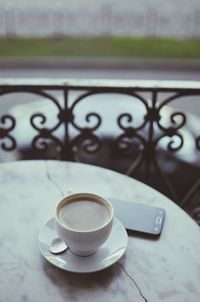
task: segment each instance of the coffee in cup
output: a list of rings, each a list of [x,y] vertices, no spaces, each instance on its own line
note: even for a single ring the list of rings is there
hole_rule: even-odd
[[[83,199],[81,195],[80,197],[65,203],[60,206],[58,216],[61,223],[65,226],[72,229],[79,231],[91,231],[99,228],[106,224],[110,217],[110,211],[107,205],[101,201],[95,199],[91,197],[87,196],[87,199]]]
[[[62,199],[59,203],[56,209],[56,222],[57,230],[59,235],[65,242],[73,253],[82,256],[86,256],[94,253],[105,241],[108,237],[110,233],[112,227],[113,215],[113,208],[109,201],[101,196],[96,194],[86,193],[74,193]]]

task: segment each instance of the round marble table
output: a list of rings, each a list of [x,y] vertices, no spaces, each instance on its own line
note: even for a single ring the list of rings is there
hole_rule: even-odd
[[[133,179],[112,171],[88,165],[76,163],[53,161],[18,161],[0,165],[0,232],[1,236],[0,249],[0,301],[40,301],[44,302],[81,301],[109,302],[134,301],[149,301],[186,302],[199,301],[200,295],[200,228],[186,213],[166,197],[153,189]],[[107,196],[163,207],[166,211],[166,218],[161,236],[157,241],[133,236],[128,238],[128,247],[121,259],[109,268],[95,273],[81,274],[68,272],[60,269],[50,263],[41,255],[38,245],[38,234],[43,224],[54,215],[55,206],[60,198],[72,188],[77,191],[86,191],[95,192]]]

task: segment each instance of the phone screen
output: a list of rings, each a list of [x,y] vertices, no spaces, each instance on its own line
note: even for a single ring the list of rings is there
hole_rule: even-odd
[[[114,208],[115,215],[122,223],[128,231],[132,231],[141,233],[145,235],[149,235],[153,237],[158,237],[161,233],[164,220],[165,216],[165,210],[161,208],[141,204],[133,202],[124,201],[113,198],[108,198]]]

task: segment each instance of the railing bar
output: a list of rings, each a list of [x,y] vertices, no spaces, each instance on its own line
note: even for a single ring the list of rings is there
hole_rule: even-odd
[[[72,86],[58,85],[54,86],[40,85],[36,85],[30,86],[32,85],[15,85],[13,84],[11,89],[11,86],[0,85],[0,88],[6,90],[4,91],[13,92],[24,90],[24,92],[29,91],[34,91],[39,89],[58,90],[62,89],[66,87],[71,90],[91,90],[91,89],[95,92],[110,92],[114,93],[119,92],[131,92],[135,91],[146,92],[153,92],[157,91],[162,92],[173,92],[177,93],[179,92],[196,95],[200,94],[200,88],[185,89],[183,88],[162,88],[163,87],[157,88],[136,87],[135,86],[129,87],[109,87],[81,86]]]
[[[200,178],[192,187],[189,191],[184,197],[180,203],[180,205],[183,209],[185,207],[188,201],[193,196],[197,190],[198,189],[200,188]]]
[[[130,166],[126,172],[124,173],[129,176],[133,175],[134,172],[138,169],[141,164],[144,157],[143,153],[141,154],[139,153],[137,157],[134,161]]]
[[[27,89],[31,89],[40,87],[46,89],[60,89],[66,87],[72,90],[78,90],[93,89],[98,90],[120,91],[125,91],[134,89],[138,91],[150,91],[171,92],[177,92],[181,91],[186,92],[200,92],[200,81],[161,81],[139,80],[100,80],[83,80],[65,79],[53,80],[37,79],[39,80],[31,79],[5,79],[0,81],[0,87],[7,89],[11,89],[11,87],[15,89],[20,88]]]
[[[172,185],[169,181],[167,177],[160,167],[158,163],[156,158],[155,157],[153,161],[156,168],[159,173],[163,179],[164,183],[166,186],[171,197],[173,201],[179,204],[180,200]]]
[[[146,146],[146,158],[145,181],[147,182],[149,178],[150,169],[151,163],[153,159],[155,151],[155,148],[154,150],[151,148],[154,148],[153,142],[154,132],[154,119],[152,115],[151,118],[149,120],[148,140],[148,142]],[[157,91],[154,91],[152,94],[151,105],[150,110],[151,108],[152,112],[155,112],[157,97]]]
[[[67,147],[69,144],[69,124],[68,120],[65,120],[65,141],[64,143]],[[64,110],[66,111],[68,108],[68,89],[64,89]]]

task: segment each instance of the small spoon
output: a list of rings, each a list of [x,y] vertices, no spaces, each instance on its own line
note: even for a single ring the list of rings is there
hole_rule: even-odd
[[[52,242],[50,247],[49,248],[50,252],[54,254],[59,254],[63,252],[68,248],[64,241],[63,241],[59,238],[55,238]]]

